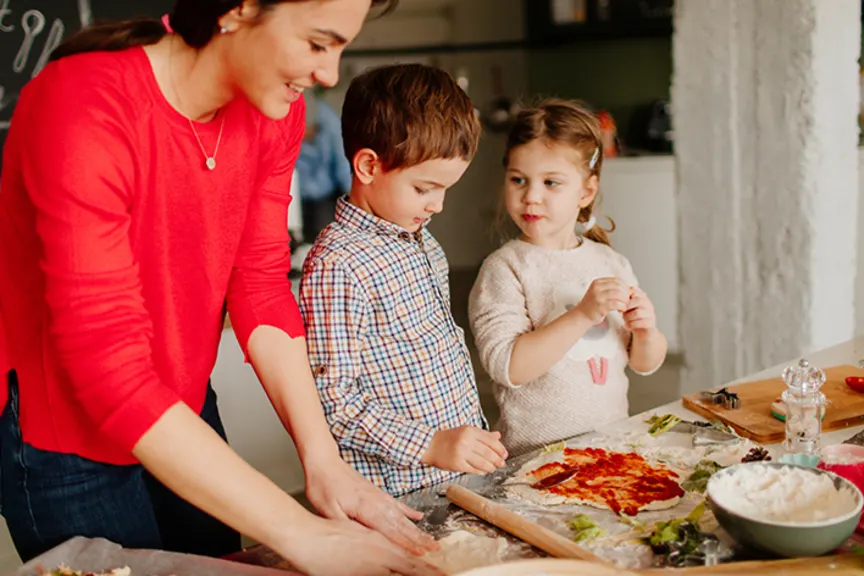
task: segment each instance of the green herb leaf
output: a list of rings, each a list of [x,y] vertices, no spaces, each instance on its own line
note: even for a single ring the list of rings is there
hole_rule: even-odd
[[[571,519],[567,524],[570,529],[574,532],[573,541],[580,542],[595,539],[606,535],[606,531],[599,527],[594,519],[590,515],[584,514],[578,514]]]
[[[542,454],[550,453],[558,451],[563,451],[567,444],[563,441],[545,446],[540,450],[541,455]]]
[[[679,417],[673,414],[667,414],[660,417],[653,415],[646,423],[652,424],[651,425],[648,431],[652,436],[657,436],[669,430],[681,421]]]
[[[702,460],[696,466],[693,473],[680,485],[685,491],[702,493],[706,490],[708,481],[714,473],[724,468],[712,460]]]

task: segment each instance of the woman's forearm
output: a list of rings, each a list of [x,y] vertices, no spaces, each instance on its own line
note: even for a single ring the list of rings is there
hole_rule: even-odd
[[[308,458],[314,459],[339,458],[338,447],[327,424],[309,364],[305,338],[292,338],[282,330],[269,326],[260,326],[249,336],[248,353],[252,364],[281,421],[292,438],[302,461],[306,463]]]
[[[178,403],[168,410],[142,437],[133,450],[135,456],[156,478],[181,497],[231,527],[287,556],[306,532],[313,517],[296,501],[248,464],[225,443],[222,438],[185,404]]]
[[[549,371],[594,325],[585,315],[580,313],[577,309],[573,309],[546,325],[518,337],[512,351],[509,366],[509,378],[512,385],[519,386],[532,381]]]

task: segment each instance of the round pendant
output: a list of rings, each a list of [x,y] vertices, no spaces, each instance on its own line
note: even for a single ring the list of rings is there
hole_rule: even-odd
[[[206,160],[206,167],[211,171],[215,169],[216,165],[216,163],[215,158],[209,156]]]

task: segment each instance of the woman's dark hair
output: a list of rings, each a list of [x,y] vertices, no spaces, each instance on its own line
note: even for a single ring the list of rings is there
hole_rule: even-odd
[[[163,24],[158,18],[138,17],[126,20],[95,23],[71,35],[54,50],[51,56],[51,61],[75,54],[96,51],[116,51],[136,46],[156,44],[167,32]],[[174,7],[170,14],[170,24],[173,30],[177,34],[191,47],[200,48],[206,45],[219,30],[218,20],[227,13],[243,4],[243,0],[175,0]],[[277,4],[288,2],[305,2],[322,0],[257,0],[258,6],[264,11]],[[399,0],[372,0],[372,6],[384,6],[383,14],[390,13],[396,6]]]

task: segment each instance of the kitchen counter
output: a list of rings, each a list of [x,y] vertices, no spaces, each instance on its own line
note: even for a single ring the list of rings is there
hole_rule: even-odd
[[[452,524],[455,516],[460,524],[506,537],[513,547],[513,558],[537,557],[543,554],[526,544],[522,543],[449,504],[439,493],[440,486],[410,494],[402,499],[406,504],[426,512],[426,517],[420,524],[422,528],[439,537],[447,532],[445,525],[448,521]],[[647,430],[645,420],[652,414],[674,414],[686,420],[701,419],[698,415],[684,408],[681,401],[677,400],[612,424],[595,431],[599,434],[618,435],[629,432],[643,432]],[[821,368],[844,364],[856,365],[864,359],[864,334],[839,345],[804,356],[811,364]],[[509,476],[534,454],[511,459],[505,469],[483,477],[473,476],[463,476],[458,483],[474,490],[484,491],[499,483]],[[240,554],[233,559],[244,562],[268,566],[286,568],[291,567],[275,554],[263,547],[258,546]],[[841,443],[864,429],[864,424],[823,433],[822,446]],[[797,358],[729,383],[729,385],[779,376],[784,368],[795,363]],[[774,455],[780,451],[779,444],[765,446]]]
[[[835,346],[803,356],[814,366],[821,368],[846,364],[857,365],[864,360],[864,334]],[[644,421],[652,414],[674,414],[685,420],[704,419],[684,407],[679,399],[600,429],[599,432],[618,433],[645,429]],[[778,377],[786,367],[797,363],[797,358],[728,383],[729,386],[746,382]],[[864,430],[864,424],[857,426],[825,432],[821,435],[822,446],[840,443],[857,433]],[[765,446],[771,451],[778,451],[780,447],[779,443]]]

